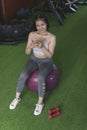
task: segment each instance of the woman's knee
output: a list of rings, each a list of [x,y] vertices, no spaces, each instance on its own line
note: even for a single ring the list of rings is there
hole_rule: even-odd
[[[23,80],[27,79],[28,75],[24,73],[21,73],[19,77],[19,80]]]

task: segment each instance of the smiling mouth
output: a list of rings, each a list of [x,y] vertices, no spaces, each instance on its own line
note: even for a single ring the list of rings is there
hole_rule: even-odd
[[[44,28],[43,30],[39,30],[42,32],[45,32]]]

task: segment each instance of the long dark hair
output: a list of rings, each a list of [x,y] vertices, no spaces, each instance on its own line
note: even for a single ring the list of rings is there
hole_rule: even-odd
[[[48,19],[46,16],[47,15],[42,14],[38,14],[38,16],[37,14],[33,22],[31,29],[31,31],[37,31],[36,26],[36,21],[39,20],[44,21],[46,23],[47,27],[47,32],[49,29],[49,25],[50,27]]]

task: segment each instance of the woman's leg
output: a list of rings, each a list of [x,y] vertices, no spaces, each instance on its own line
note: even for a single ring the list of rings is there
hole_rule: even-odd
[[[36,105],[36,107],[34,111],[34,115],[38,115],[41,114],[44,104],[43,102],[46,89],[46,79],[49,73],[52,69],[53,67],[53,63],[51,62],[43,62],[45,63],[41,63],[39,66],[39,70],[38,83],[38,97],[39,95],[38,101]]]
[[[41,103],[41,100],[42,102],[45,94],[46,88],[46,79],[48,75],[51,71],[53,68],[53,63],[51,62],[47,62],[45,63],[41,63],[39,67],[39,71],[38,82],[38,92],[39,98],[38,102]]]
[[[24,87],[25,83],[27,79],[31,74],[32,72],[38,68],[37,64],[31,59],[29,59],[26,65],[25,66],[25,67],[19,77],[16,90],[16,96],[18,99]]]
[[[18,82],[16,90],[16,96],[14,100],[12,101],[9,107],[11,109],[15,109],[17,105],[20,101],[21,100],[20,97],[22,91],[24,87],[26,81],[28,77],[29,76],[30,76],[32,72],[38,68],[37,64],[30,58],[27,63],[20,76],[18,80]]]

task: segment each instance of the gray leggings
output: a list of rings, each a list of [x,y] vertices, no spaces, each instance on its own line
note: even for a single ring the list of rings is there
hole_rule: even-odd
[[[45,92],[46,88],[46,81],[45,83],[46,79],[46,78],[49,73],[53,68],[53,63],[52,59],[47,58],[43,59],[36,58],[35,56],[31,56],[25,66],[21,74],[20,73],[20,77],[19,77],[17,86],[16,91],[17,92],[21,93],[23,89],[27,79],[31,74],[33,72],[37,69],[39,70],[38,81],[38,93],[39,97],[44,97]]]

